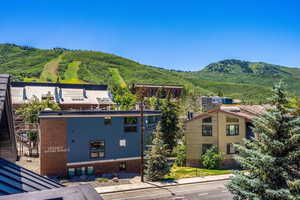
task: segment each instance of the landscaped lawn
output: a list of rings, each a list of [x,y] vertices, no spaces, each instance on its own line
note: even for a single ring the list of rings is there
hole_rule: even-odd
[[[165,179],[175,179],[186,178],[204,176],[217,175],[228,174],[232,173],[232,170],[213,170],[200,168],[184,167],[173,166],[169,175],[165,176]]]

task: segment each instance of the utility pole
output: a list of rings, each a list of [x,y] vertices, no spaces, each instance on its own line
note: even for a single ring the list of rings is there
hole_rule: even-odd
[[[140,149],[141,159],[140,168],[141,182],[144,182],[144,128],[145,130],[144,123],[144,87],[142,87],[140,94],[140,110],[141,126],[141,133],[140,144],[141,148]]]

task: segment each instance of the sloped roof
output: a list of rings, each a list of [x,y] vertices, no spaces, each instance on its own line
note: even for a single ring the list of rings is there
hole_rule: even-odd
[[[0,196],[0,200],[8,199],[11,200],[21,200],[19,199],[26,200],[33,200],[31,199],[40,200],[51,200],[49,199],[56,200],[100,200],[102,199],[99,194],[95,191],[91,185],[85,184],[87,185],[82,185],[67,187],[53,189],[40,191],[36,192],[31,192],[27,193],[17,194],[6,196]]]
[[[251,120],[265,113],[267,110],[272,108],[271,105],[267,104],[262,104],[264,105],[240,105],[237,107],[241,110],[237,112],[235,111],[225,110],[225,108],[221,106],[221,110],[226,111],[228,113],[242,117],[247,118],[245,119]]]
[[[272,108],[272,106],[268,104],[264,104],[262,105],[221,105],[208,111],[209,112],[202,113],[196,116],[192,119],[187,121],[187,122],[191,121],[195,119],[201,118],[212,113],[218,112],[222,112],[233,115],[238,117],[242,117],[246,119],[251,121],[252,120],[260,115],[264,114],[267,110]]]
[[[22,167],[19,166],[4,159],[0,158],[0,195],[18,194],[16,193],[30,192],[43,190],[63,187],[63,186],[49,179],[39,175]]]

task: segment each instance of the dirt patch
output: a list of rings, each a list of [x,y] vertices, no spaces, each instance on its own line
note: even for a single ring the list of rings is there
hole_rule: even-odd
[[[20,157],[20,160],[15,163],[19,165],[20,165],[20,166],[25,168],[38,174],[40,174],[40,167],[39,158],[30,157],[24,156]]]

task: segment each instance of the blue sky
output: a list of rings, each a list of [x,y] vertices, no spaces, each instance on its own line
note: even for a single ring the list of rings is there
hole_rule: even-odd
[[[13,43],[43,48],[63,47],[73,49],[84,49],[101,51],[115,54],[136,60],[141,63],[160,67],[185,70],[198,70],[210,63],[229,58],[234,58],[253,61],[262,61],[294,67],[300,67],[300,1],[294,0],[200,0],[105,0],[83,0],[79,1],[73,0],[2,0],[0,14],[0,43]]]

